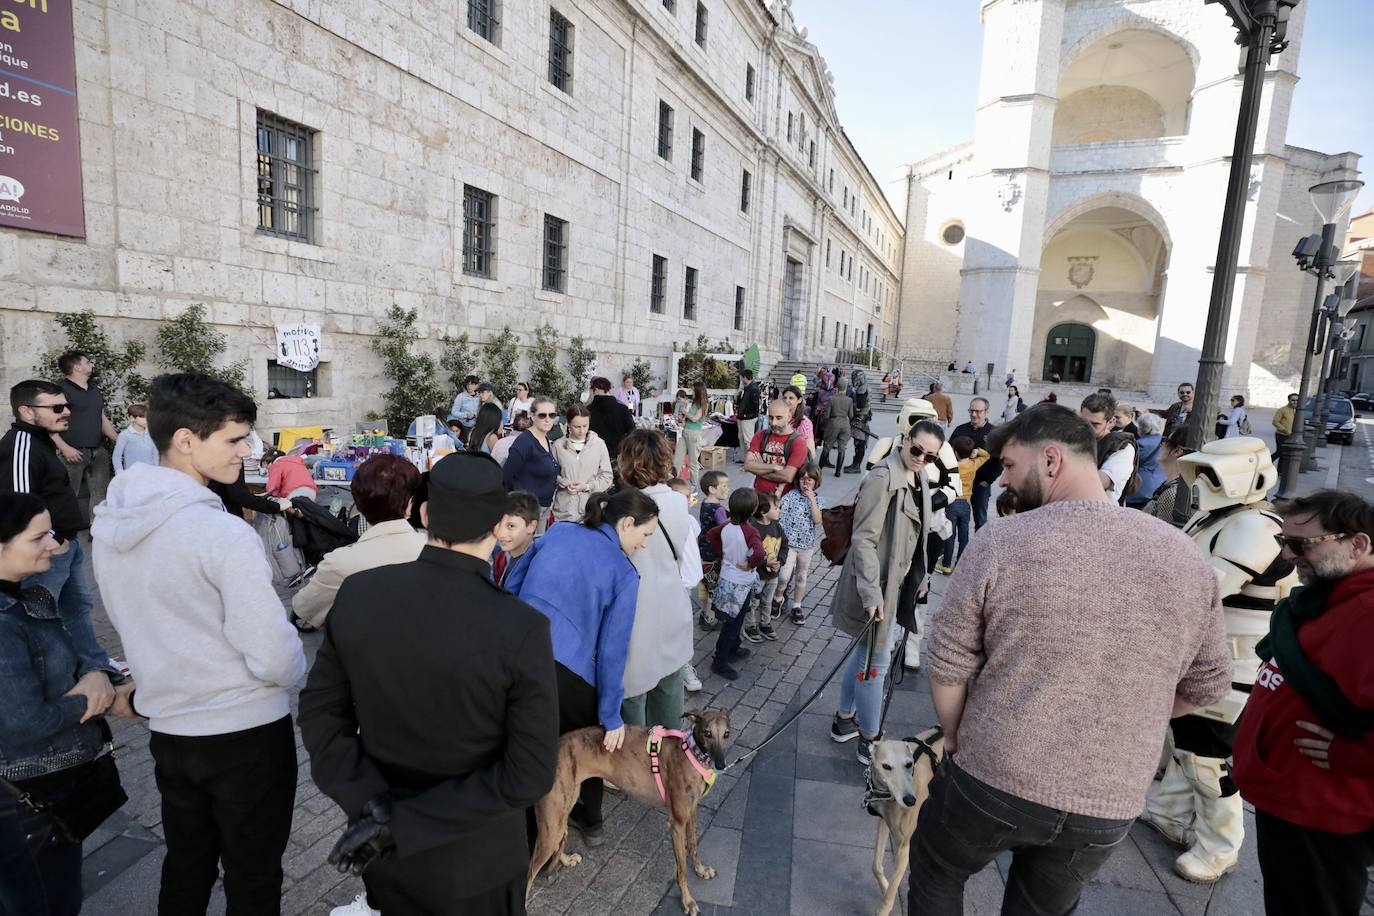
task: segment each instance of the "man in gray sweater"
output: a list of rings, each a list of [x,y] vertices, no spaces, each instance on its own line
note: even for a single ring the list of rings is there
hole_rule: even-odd
[[[911,846],[910,914],[961,914],[964,883],[1003,851],[1014,851],[1005,896],[1023,911],[1071,913],[1084,886],[1125,837],[1142,806],[1169,719],[1217,701],[1230,690],[1231,665],[1216,577],[1194,543],[1171,526],[1115,504],[1105,495],[1097,469],[1095,436],[1089,424],[1064,406],[1042,403],[998,428],[988,438],[989,449],[1003,461],[1002,484],[1016,502],[1016,514],[986,526],[962,557],[931,624],[927,659],[934,704],[945,735],[946,758],[935,778]],[[1105,571],[1130,580],[1151,582],[1150,589],[1113,589]]]
[[[207,482],[234,483],[238,477],[257,410],[253,400],[225,383],[199,374],[160,375],[151,385],[149,432],[159,451],[160,465],[137,464],[115,478],[92,526],[95,577],[139,686],[130,699],[136,713],[148,718],[167,849],[158,904],[160,914],[204,913],[221,863],[229,913],[279,914],[282,879],[281,859],[289,838],[298,773],[288,691],[306,672],[301,643],[275,590],[259,537],[206,487]]]

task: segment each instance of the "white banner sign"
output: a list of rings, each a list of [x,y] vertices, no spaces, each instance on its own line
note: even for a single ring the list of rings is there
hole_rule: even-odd
[[[298,324],[276,326],[276,338],[277,344],[276,363],[303,372],[307,372],[317,367],[320,361],[320,342],[321,334],[319,325]]]

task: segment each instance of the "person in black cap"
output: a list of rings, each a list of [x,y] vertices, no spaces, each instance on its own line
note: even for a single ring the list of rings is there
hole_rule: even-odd
[[[422,517],[430,539],[416,561],[354,573],[343,582],[326,623],[324,640],[300,698],[299,723],[316,785],[344,809],[350,824],[328,858],[341,870],[362,875],[370,905],[386,913],[523,914],[528,853],[525,812],[553,786],[558,750],[558,696],[548,618],[491,582],[489,560],[506,501],[500,465],[484,454],[460,451],[442,459],[431,471]]]

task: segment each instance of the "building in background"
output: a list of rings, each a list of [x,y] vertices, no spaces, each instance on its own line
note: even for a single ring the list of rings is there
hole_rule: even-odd
[[[1195,379],[1205,326],[1241,86],[1234,30],[1220,6],[1187,0],[982,0],[984,44],[975,140],[908,165],[896,190],[907,231],[898,351],[930,369],[969,360],[998,378],[1011,369],[1032,383],[1050,378],[1146,393],[1153,401],[1168,402],[1179,381]],[[1273,59],[1266,81],[1245,219],[1224,383],[1225,393],[1247,393],[1254,404],[1275,406],[1298,387],[1315,280],[1297,270],[1289,253],[1300,238],[1321,229],[1306,188],[1320,181],[1357,176],[1358,155],[1305,150],[1284,143],[1306,9],[1298,6],[1287,29],[1291,47]]]
[[[302,420],[344,424],[378,408],[386,383],[369,344],[390,305],[419,310],[419,348],[437,355],[441,335],[467,332],[479,344],[509,325],[528,347],[535,327],[550,321],[563,337],[584,336],[608,375],[647,357],[662,378],[673,346],[703,334],[742,350],[757,342],[766,364],[783,357],[832,360],[837,349],[891,348],[895,335],[902,225],[840,126],[830,77],[819,51],[794,24],[787,0],[554,0],[552,4],[494,0],[362,5],[346,0],[243,0],[237,3],[130,4],[95,0],[75,4],[73,28],[85,238],[0,228],[0,384],[29,377],[38,354],[54,344],[56,313],[92,309],[113,338],[152,338],[159,324],[199,302],[229,342],[228,359],[246,359],[268,430]],[[303,395],[306,376],[274,362],[276,327],[318,323],[323,361],[309,376],[314,400],[265,400],[269,388]]]

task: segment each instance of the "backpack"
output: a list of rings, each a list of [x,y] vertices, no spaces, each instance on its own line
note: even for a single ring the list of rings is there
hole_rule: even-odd
[[[1252,428],[1248,417],[1248,413],[1243,413],[1238,424],[1238,431],[1241,436],[1250,436],[1252,433]]]

